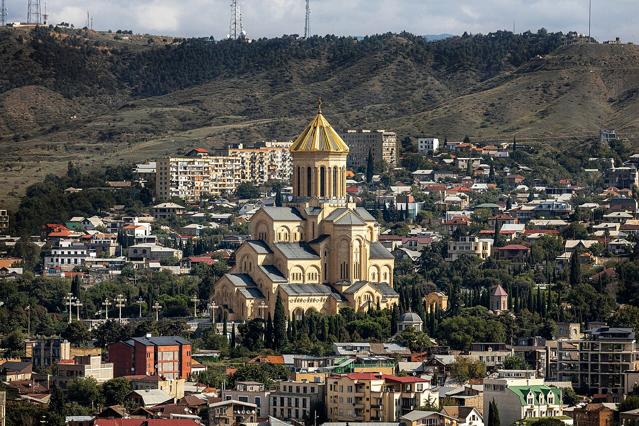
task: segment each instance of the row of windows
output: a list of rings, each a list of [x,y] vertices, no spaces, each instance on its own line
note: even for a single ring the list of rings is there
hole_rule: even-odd
[[[279,400],[279,407],[286,407],[307,408],[308,402],[308,398],[288,397],[271,397],[271,407],[278,407],[278,398]]]

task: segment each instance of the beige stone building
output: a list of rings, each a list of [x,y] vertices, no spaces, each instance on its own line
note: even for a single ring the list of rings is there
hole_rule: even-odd
[[[63,389],[67,387],[68,383],[77,378],[85,378],[92,377],[100,384],[105,382],[113,378],[113,363],[103,363],[101,357],[88,355],[77,357],[73,360],[64,360],[58,363],[56,367],[56,372],[54,379],[57,385]]]
[[[288,315],[299,317],[308,310],[326,313],[336,313],[342,307],[348,306],[360,310],[378,306],[384,308],[398,303],[398,295],[393,288],[394,257],[378,240],[379,225],[366,210],[349,201],[346,192],[346,164],[349,148],[320,112],[290,147],[293,165],[293,200],[284,207],[263,207],[251,218],[250,231],[253,239],[244,243],[235,253],[236,265],[214,285],[214,301],[228,313],[230,319],[244,319],[266,316],[267,311],[273,314],[277,295],[281,297]]]
[[[348,161],[349,166],[356,168],[362,167],[366,167],[369,150],[371,151],[375,164],[383,163],[389,167],[396,167],[398,164],[398,158],[397,137],[396,133],[383,130],[348,130],[344,135],[344,140],[350,149],[350,153]]]
[[[429,403],[429,385],[428,380],[409,376],[401,377],[376,373],[351,373],[344,375],[337,375],[327,378],[326,389],[326,401],[327,415],[330,421],[335,422],[398,422],[402,416],[416,409]]]

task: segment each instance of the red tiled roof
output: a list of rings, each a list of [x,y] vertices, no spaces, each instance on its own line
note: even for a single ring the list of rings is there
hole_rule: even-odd
[[[420,383],[429,382],[429,380],[420,377],[408,376],[383,375],[382,377],[387,381],[388,381],[407,384],[405,383]]]
[[[93,425],[96,426],[197,426],[200,424],[193,420],[187,419],[95,419]]]
[[[506,296],[508,295],[501,285],[498,284],[493,293],[494,296]]]
[[[202,256],[192,256],[187,259],[189,259],[191,263],[203,263],[208,265],[212,265],[218,261],[210,257]]]
[[[199,153],[208,153],[208,150],[204,148],[199,147],[192,150]]]
[[[502,247],[498,247],[497,250],[502,251],[515,251],[526,250],[526,251],[530,250],[528,246],[516,244],[511,244]]]
[[[383,378],[383,375],[382,375],[378,373],[371,373],[365,372],[367,373],[350,373],[345,376],[349,378],[349,379],[354,380],[378,380]]]

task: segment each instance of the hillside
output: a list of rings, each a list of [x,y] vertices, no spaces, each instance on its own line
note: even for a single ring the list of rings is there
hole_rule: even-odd
[[[316,108],[318,95],[322,97],[326,113],[337,128],[362,127],[395,129],[401,137],[431,134],[459,138],[469,135],[472,139],[511,139],[513,135],[536,142],[581,141],[596,134],[601,127],[613,127],[632,140],[637,129],[639,49],[635,46],[577,45],[567,46],[565,35],[549,33],[514,35],[505,31],[487,35],[456,37],[430,43],[410,34],[387,34],[358,40],[341,37],[314,37],[308,40],[286,37],[245,43],[230,41],[154,39],[127,42],[112,35],[80,31],[39,29],[31,34],[0,30],[0,63],[8,64],[7,72],[0,76],[0,148],[3,172],[0,176],[0,203],[12,206],[27,185],[50,173],[62,173],[70,160],[86,165],[123,163],[155,158],[164,153],[182,151],[197,145],[216,147],[229,142],[293,137]]]

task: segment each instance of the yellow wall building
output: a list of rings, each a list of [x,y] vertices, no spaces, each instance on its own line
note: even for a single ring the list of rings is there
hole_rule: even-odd
[[[244,319],[265,317],[268,311],[273,315],[277,296],[281,297],[288,316],[299,318],[303,313],[311,310],[333,314],[347,306],[359,311],[374,307],[386,308],[398,303],[399,297],[393,288],[394,257],[378,240],[379,225],[366,210],[349,201],[346,192],[346,164],[349,148],[320,112],[316,116],[290,147],[293,165],[293,200],[284,207],[263,207],[251,218],[250,231],[253,239],[244,243],[235,253],[236,263],[232,270],[214,284],[214,301],[228,313],[228,319]]]

